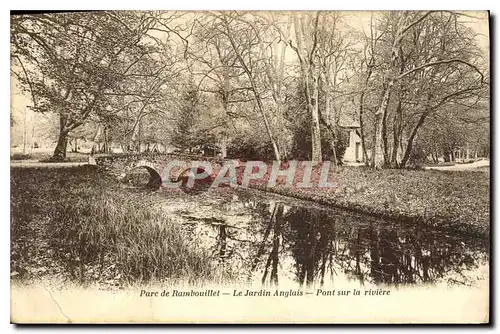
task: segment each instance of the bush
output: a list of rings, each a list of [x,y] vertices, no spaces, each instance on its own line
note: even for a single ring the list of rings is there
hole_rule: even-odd
[[[237,158],[249,161],[254,160],[271,161],[275,160],[275,157],[272,145],[268,140],[257,140],[253,138],[242,136],[233,140],[228,146],[228,158]]]
[[[422,167],[428,163],[428,159],[427,155],[422,146],[417,143],[416,142],[411,153],[407,164],[407,168],[410,169],[422,169]]]
[[[12,154],[10,157],[11,160],[26,160],[33,159],[33,156],[29,154],[15,153],[16,154]]]

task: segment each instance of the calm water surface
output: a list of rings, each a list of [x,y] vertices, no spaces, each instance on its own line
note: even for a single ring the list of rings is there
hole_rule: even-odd
[[[209,250],[213,260],[222,272],[229,273],[232,280],[264,287],[294,284],[301,286],[325,287],[350,286],[372,287],[428,284],[454,286],[472,286],[488,278],[488,258],[489,240],[471,233],[457,231],[451,228],[443,228],[410,223],[385,221],[377,218],[318,206],[308,202],[268,194],[254,190],[213,189],[197,194],[174,195],[155,192],[155,200],[168,217],[180,222],[194,242]]]
[[[175,204],[163,203],[163,209],[176,216],[196,242],[209,249],[218,266],[231,273],[234,279],[269,286],[292,283],[313,286],[357,285],[366,286],[435,284],[458,285],[472,285],[487,278],[488,258],[488,240],[465,233],[436,227],[385,221],[371,217],[327,208],[278,196],[272,196],[256,191],[239,191],[220,198],[216,195],[207,193],[189,198]]]

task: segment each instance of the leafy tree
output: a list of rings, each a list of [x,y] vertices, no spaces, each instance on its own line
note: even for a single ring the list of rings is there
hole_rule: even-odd
[[[59,133],[57,145],[53,154],[53,160],[61,160],[65,158],[69,133],[84,124],[91,115],[106,113],[109,99],[118,89],[121,82],[127,77],[128,73],[146,51],[148,45],[144,44],[143,38],[150,28],[152,23],[146,15],[129,12],[86,12],[80,13],[21,15],[11,17],[11,58],[13,62],[13,70],[27,91],[31,92],[33,100],[33,108],[36,112],[55,113],[59,116]]]
[[[372,23],[372,32],[365,48],[370,50],[371,56],[366,58],[366,83],[378,91],[378,103],[374,114],[371,147],[371,166],[376,167],[405,167],[409,160],[418,131],[432,114],[441,112],[453,105],[474,104],[476,97],[483,95],[487,87],[486,72],[482,53],[477,44],[476,33],[462,22],[462,14],[451,12],[431,11],[427,12],[397,12],[383,13],[374,28]],[[394,145],[389,145],[391,133]]]
[[[199,93],[196,89],[196,87],[191,86],[185,92],[177,115],[177,119],[171,140],[172,145],[184,151],[186,150],[190,151],[203,140],[197,136],[200,134],[197,132],[196,125],[199,114]]]

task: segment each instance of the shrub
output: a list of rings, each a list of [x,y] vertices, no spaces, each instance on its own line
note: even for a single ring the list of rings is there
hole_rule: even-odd
[[[12,160],[26,160],[34,158],[31,156],[33,155],[20,153],[15,153],[10,156],[11,161]]]

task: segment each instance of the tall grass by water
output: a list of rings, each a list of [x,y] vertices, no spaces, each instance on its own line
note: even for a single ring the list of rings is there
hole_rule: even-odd
[[[105,281],[117,284],[147,283],[178,280],[193,283],[210,280],[216,269],[210,265],[209,254],[187,238],[181,227],[140,200],[141,194],[132,194],[119,189],[106,176],[86,167],[59,170],[45,169],[12,169],[11,217],[11,244],[12,248],[11,271],[21,278],[28,277],[41,267],[45,268],[43,272],[65,276],[82,283],[89,281]]]

